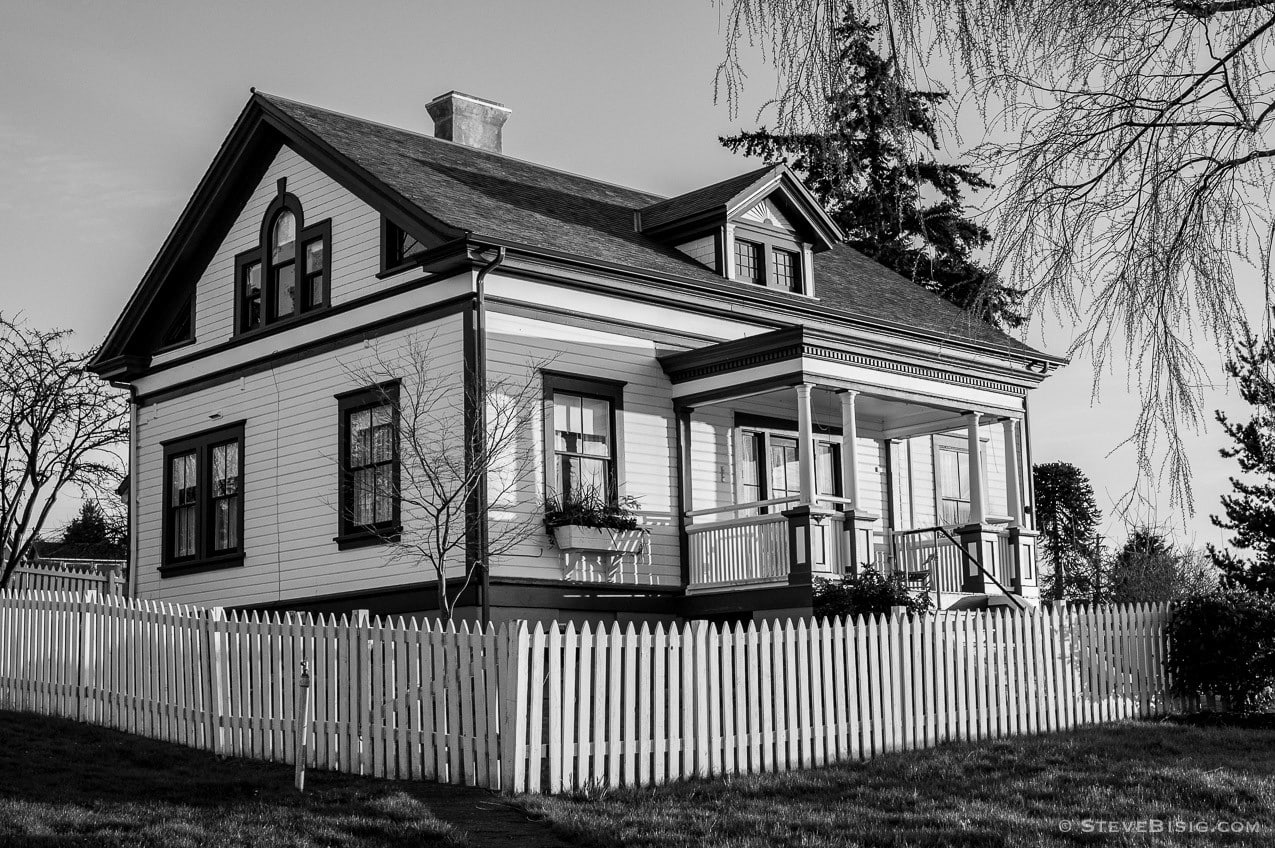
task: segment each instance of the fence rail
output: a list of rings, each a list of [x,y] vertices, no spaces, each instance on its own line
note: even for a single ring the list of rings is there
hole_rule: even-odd
[[[955,740],[1044,732],[1119,718],[1160,714],[1171,708],[1164,663],[1165,606],[1128,606],[1066,611],[992,611],[724,627],[696,621],[682,626],[535,627],[519,622],[483,630],[402,620],[284,614],[252,615],[81,593],[0,593],[0,708],[62,716],[230,756],[295,763],[300,739],[310,767],[383,777],[462,783],[513,792],[566,791],[592,785],[648,785],[692,776],[800,768]],[[309,721],[299,720],[302,663],[311,676]]]

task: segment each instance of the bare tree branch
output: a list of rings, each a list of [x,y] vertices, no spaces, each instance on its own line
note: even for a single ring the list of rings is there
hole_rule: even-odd
[[[40,331],[0,314],[0,589],[7,585],[16,567],[31,556],[32,549],[59,498],[69,489],[91,498],[118,481],[124,469],[120,449],[128,438],[125,396],[85,369],[92,355],[69,351],[65,345],[69,333],[62,331]]]

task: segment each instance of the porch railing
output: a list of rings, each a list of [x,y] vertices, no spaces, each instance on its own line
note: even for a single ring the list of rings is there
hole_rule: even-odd
[[[690,583],[692,587],[707,587],[785,581],[789,573],[789,553],[788,520],[779,510],[792,499],[776,500],[737,505],[688,513],[689,517],[703,517],[744,512],[755,512],[762,507],[775,507],[771,512],[689,524],[686,528],[690,566]]]
[[[878,569],[885,574],[901,574],[909,586],[918,589],[948,593],[961,592],[964,581],[964,557],[959,545],[954,543],[937,528],[916,529],[889,533],[889,544],[877,552]]]

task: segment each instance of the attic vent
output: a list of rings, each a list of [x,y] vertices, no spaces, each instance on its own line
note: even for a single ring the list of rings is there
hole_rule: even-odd
[[[435,125],[435,137],[498,153],[502,151],[502,128],[512,111],[500,104],[455,91],[451,91],[437,97],[425,106]]]

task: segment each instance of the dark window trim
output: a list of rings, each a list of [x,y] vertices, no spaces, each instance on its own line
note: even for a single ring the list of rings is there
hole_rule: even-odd
[[[163,458],[163,490],[161,575],[166,576],[243,565],[245,542],[243,532],[245,508],[244,486],[245,466],[245,422],[242,420],[162,442]],[[231,442],[238,444],[238,479],[239,507],[236,519],[237,550],[212,553],[212,500],[208,487],[211,481],[211,447]],[[196,550],[193,556],[177,558],[172,554],[175,529],[170,517],[172,496],[171,461],[174,457],[193,452],[195,456],[196,478],[195,520]]]
[[[262,218],[255,247],[237,254],[235,258],[234,302],[234,337],[250,337],[263,332],[268,328],[285,325],[331,308],[331,279],[333,259],[331,217],[306,225],[301,202],[294,194],[281,192],[271,202]],[[275,220],[284,209],[292,212],[296,221],[296,237],[293,243],[293,266],[295,293],[292,313],[272,317],[276,296],[273,270],[274,266],[270,261],[270,241]],[[308,292],[305,285],[303,245],[321,237],[324,242],[325,256],[323,276],[323,304],[318,307],[306,304]],[[261,263],[261,321],[256,327],[244,328],[242,281],[243,268],[255,262]]]
[[[338,492],[338,533],[334,539],[340,551],[397,541],[401,538],[401,500],[399,496],[401,457],[399,439],[399,404],[401,382],[397,379],[337,394],[339,443]],[[392,498],[392,519],[377,526],[355,525],[350,518],[352,503],[353,474],[350,468],[349,437],[349,419],[351,413],[383,404],[391,404],[393,433]]]
[[[623,409],[623,395],[626,382],[601,378],[593,378],[541,369],[543,388],[542,397],[546,407],[545,426],[545,444],[546,474],[544,484],[544,493],[546,500],[556,495],[553,489],[557,452],[554,447],[554,412],[553,407],[554,393],[559,392],[609,401],[609,425],[612,450],[612,467],[608,482],[608,495],[612,502],[618,501],[620,493],[620,472],[623,466],[622,445],[619,432],[619,419]]]
[[[382,215],[380,229],[380,268],[378,276],[390,276],[410,269],[418,264],[418,258],[430,249],[419,237]],[[403,234],[410,235],[422,244],[421,249],[404,255],[397,255],[398,238]]]

